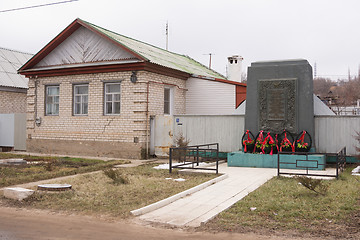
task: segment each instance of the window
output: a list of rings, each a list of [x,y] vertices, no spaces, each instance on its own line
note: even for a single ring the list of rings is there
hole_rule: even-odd
[[[74,110],[74,115],[87,115],[88,113],[88,85],[86,84],[84,85],[74,85],[74,98],[73,103],[74,101],[74,105],[73,112]]]
[[[46,86],[46,115],[59,115],[59,86]]]
[[[172,113],[172,88],[169,88],[165,87],[164,90],[164,114],[171,115]]]
[[[118,114],[120,114],[120,83],[106,83],[105,86],[105,115]]]

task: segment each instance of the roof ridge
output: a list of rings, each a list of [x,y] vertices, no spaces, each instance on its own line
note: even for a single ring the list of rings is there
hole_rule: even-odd
[[[0,47],[0,49],[14,52],[25,54],[34,55],[33,53],[25,52],[13,49],[2,47]]]
[[[145,44],[152,47],[159,49],[163,51],[165,51],[169,53],[174,54],[181,56],[185,56],[186,58],[186,55],[181,54],[167,50],[162,48],[146,42],[121,34],[118,33],[108,29],[102,27],[97,25],[84,20],[79,18],[79,20],[93,26],[100,28],[104,30],[112,33],[129,39],[140,43]]]
[[[202,66],[215,73],[221,76],[222,77],[224,77],[224,79],[227,79],[225,76],[220,73],[219,73],[216,71],[201,63],[191,57],[186,55],[186,57],[198,63]]]

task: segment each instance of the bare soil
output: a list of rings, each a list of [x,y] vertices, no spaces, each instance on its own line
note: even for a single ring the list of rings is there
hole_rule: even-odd
[[[153,240],[191,239],[209,240],[218,239],[224,239],[261,240],[265,239],[276,240],[282,240],[289,239],[289,235],[279,236],[271,236],[271,232],[263,232],[262,234],[250,233],[224,233],[198,232],[193,229],[177,229],[160,227],[156,227],[144,224],[135,223],[136,219],[124,220],[115,220],[100,216],[94,217],[80,215],[66,214],[55,212],[40,210],[17,208],[0,206],[0,239],[11,240],[60,240],[64,239],[69,240],[80,240],[84,239],[91,240],[123,239],[142,240]],[[324,238],[315,238],[293,237],[290,239],[326,239]]]

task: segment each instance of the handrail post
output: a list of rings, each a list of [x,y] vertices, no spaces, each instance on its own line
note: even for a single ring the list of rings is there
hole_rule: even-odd
[[[172,171],[172,148],[170,148],[169,151],[169,172],[171,175]]]
[[[199,166],[199,146],[197,146],[196,149],[196,158],[197,166]]]
[[[219,161],[219,143],[217,143],[216,146],[217,146],[216,153],[216,174],[218,174],[218,167],[219,163],[218,165]]]
[[[339,170],[339,153],[337,153],[336,156],[336,177],[338,180]]]

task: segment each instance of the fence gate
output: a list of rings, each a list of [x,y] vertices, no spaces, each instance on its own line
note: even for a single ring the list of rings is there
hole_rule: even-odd
[[[216,171],[216,174],[218,174],[219,154],[219,143],[214,143],[212,144],[196,145],[192,146],[182,147],[174,147],[170,148],[169,155],[169,172],[171,173],[173,168],[184,169],[211,170]]]
[[[336,153],[325,153],[327,154],[320,153],[315,153],[305,152],[307,153],[299,152],[294,153],[292,152],[278,152],[278,176],[283,175],[301,175],[306,176],[329,177],[333,177],[338,178],[339,174],[345,169],[346,161],[346,147],[344,147]],[[319,171],[315,170],[321,166],[326,167],[324,163],[319,162],[318,158],[312,158],[311,155],[325,155],[325,157],[336,157],[335,170],[334,174],[324,174],[323,171]],[[286,161],[286,155],[294,155],[292,154],[298,155],[302,155],[305,157],[300,158],[293,162]],[[289,169],[285,169],[286,164],[288,166],[292,166],[292,171]]]

